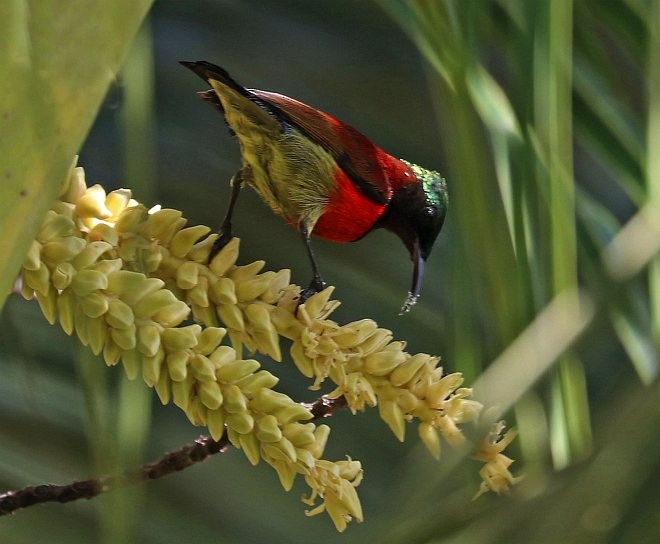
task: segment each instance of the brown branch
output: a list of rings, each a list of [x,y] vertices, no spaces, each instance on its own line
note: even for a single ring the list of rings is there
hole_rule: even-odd
[[[46,502],[55,502],[64,503],[80,499],[90,499],[99,495],[119,488],[144,482],[148,480],[157,479],[179,471],[206,460],[209,456],[225,452],[230,442],[225,434],[217,441],[208,436],[200,436],[195,442],[168,453],[156,461],[145,464],[134,470],[117,475],[104,476],[87,480],[76,481],[63,485],[45,484],[27,487],[14,491],[9,491],[0,495],[0,516],[8,515],[19,509]],[[322,397],[311,403],[302,403],[314,415],[314,419],[329,417],[337,410],[346,407],[345,398],[330,399]]]

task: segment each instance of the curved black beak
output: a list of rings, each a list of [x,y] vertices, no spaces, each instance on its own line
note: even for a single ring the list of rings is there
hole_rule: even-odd
[[[417,302],[419,298],[424,274],[425,264],[425,260],[420,249],[419,239],[415,239],[413,243],[412,259],[413,263],[413,275],[411,289],[399,313],[400,316],[408,313]]]

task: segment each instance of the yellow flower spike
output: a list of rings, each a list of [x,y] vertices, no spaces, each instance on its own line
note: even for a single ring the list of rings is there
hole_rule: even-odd
[[[238,257],[240,241],[238,238],[232,238],[213,258],[208,265],[211,271],[217,276],[224,276],[235,263]]]
[[[273,415],[269,414],[255,420],[255,431],[257,439],[261,442],[266,443],[274,443],[279,441],[282,437],[282,429],[280,429],[277,419]]]
[[[304,472],[314,467],[316,459],[309,450],[297,447],[296,446],[295,451],[297,460],[296,463],[297,466],[302,468]]]
[[[227,277],[221,277],[210,284],[211,296],[212,300],[217,304],[236,304],[237,300],[235,285],[232,279]]]
[[[462,432],[458,427],[455,420],[448,416],[442,416],[435,419],[434,424],[435,428],[440,432],[445,440],[452,446],[457,447],[463,444],[466,440]]]
[[[217,328],[220,324],[219,320],[216,313],[215,307],[211,305],[204,307],[194,304],[192,304],[192,318],[195,322],[200,323],[209,328]]]
[[[401,410],[397,403],[391,400],[380,401],[378,406],[381,419],[385,421],[399,441],[403,442],[405,438],[405,420]]]
[[[429,385],[426,392],[426,402],[432,407],[437,408],[441,407],[451,393],[463,382],[463,376],[459,373],[452,373],[441,378],[440,380]]]
[[[239,433],[227,425],[226,420],[225,421],[225,427],[226,435],[230,442],[235,448],[240,449],[240,433]],[[225,416],[226,419],[226,413]]]
[[[161,347],[161,329],[155,325],[144,325],[137,328],[137,347],[138,351],[147,357],[154,357]]]
[[[196,225],[179,230],[173,237],[169,246],[170,251],[176,258],[184,258],[191,250],[194,244],[201,238],[209,233],[211,229],[209,227],[202,225]]]
[[[170,381],[166,372],[161,372],[158,381],[154,387],[162,405],[168,405],[170,398]]]
[[[163,280],[156,278],[146,278],[142,273],[125,270],[121,270],[108,275],[108,285],[105,291],[119,297],[127,304],[134,306],[138,301],[147,296],[162,289],[164,285]]]
[[[208,355],[209,358],[216,367],[216,377],[220,379],[217,374],[217,370],[224,365],[237,360],[237,355],[234,349],[228,346],[223,345],[219,345],[212,353]]]
[[[246,412],[247,408],[247,399],[239,387],[234,384],[229,384],[222,387],[222,391],[224,396],[224,401],[223,406],[226,412],[231,413],[237,413]]]
[[[236,266],[231,272],[231,277],[236,284],[252,279],[262,270],[265,265],[265,261],[262,260],[258,260],[246,265]]]
[[[56,241],[63,238],[75,235],[75,223],[68,217],[58,214],[52,210],[49,210],[46,215],[41,227],[36,236],[36,240],[40,242],[45,243],[52,241]]]
[[[70,236],[46,243],[41,247],[41,260],[51,266],[55,266],[60,263],[71,260],[75,256],[87,245],[83,239],[72,236]]]
[[[251,432],[254,426],[254,419],[248,412],[239,412],[237,413],[228,413],[226,417],[226,424],[228,428],[230,428],[239,434],[246,434]]]
[[[196,242],[188,253],[187,258],[198,263],[207,263],[213,246],[219,235],[217,233],[213,233],[202,240]]]
[[[226,329],[218,327],[206,327],[199,333],[197,346],[193,349],[199,353],[208,356],[215,351],[226,334]]]
[[[187,296],[188,301],[193,304],[198,305],[202,307],[209,307],[208,290],[208,279],[204,276],[199,277],[198,284],[188,291]]]
[[[259,296],[261,300],[269,304],[276,304],[280,299],[282,292],[289,287],[290,281],[290,270],[286,269],[283,269],[274,273],[270,279],[267,289]]]
[[[77,296],[84,297],[95,291],[105,289],[108,285],[108,277],[100,272],[93,270],[84,269],[86,270],[80,270],[71,281],[71,288]]]
[[[413,413],[416,408],[423,402],[419,399],[411,392],[405,389],[401,389],[396,392],[396,401],[399,406],[404,414],[409,414]]]
[[[77,272],[73,266],[70,263],[67,262],[61,263],[51,272],[51,282],[55,288],[61,291],[67,288],[70,284],[73,278]]]
[[[363,342],[379,328],[373,320],[368,319],[364,319],[356,322],[349,323],[343,326],[340,333],[334,336],[333,338],[339,348],[354,348]]]
[[[270,461],[270,460],[289,465],[294,467],[294,464],[289,457],[287,453],[273,443],[262,443],[261,447],[263,458]]]
[[[365,356],[383,349],[392,339],[392,332],[386,329],[379,328],[356,348]]]
[[[33,271],[38,269],[41,264],[41,244],[37,240],[33,240],[27,253],[23,261],[22,265],[23,269]]]
[[[440,460],[441,450],[441,444],[437,430],[429,423],[425,422],[421,422],[418,427],[418,433],[420,438],[426,447],[427,449],[436,460]]]
[[[265,370],[260,370],[254,374],[246,376],[237,382],[237,384],[246,395],[253,397],[260,389],[270,389],[276,385],[279,381],[277,377]]]
[[[182,213],[177,210],[164,208],[149,214],[146,221],[141,225],[140,234],[149,239],[157,239],[165,243],[169,242],[175,234],[183,225],[179,222],[182,221],[184,225],[186,220],[182,220]]]
[[[228,384],[239,381],[247,376],[251,375],[260,368],[260,363],[255,360],[232,360],[234,361],[224,363],[216,368],[215,373],[216,378],[220,381]]]
[[[76,202],[75,213],[81,218],[87,218],[106,219],[113,216],[111,211],[106,207],[105,202],[106,195],[105,191],[101,185],[97,184],[87,188],[84,194],[79,197]]]
[[[132,196],[131,190],[127,189],[118,189],[112,191],[106,196],[105,203],[106,206],[110,211],[115,218],[128,206]]]
[[[116,230],[111,226],[105,223],[97,223],[89,232],[87,236],[89,241],[105,241],[114,247],[118,245],[119,241],[119,236]]]
[[[109,301],[107,297],[96,292],[93,292],[81,299],[81,304],[84,314],[91,318],[97,318],[103,315],[108,311],[109,305]]]
[[[406,357],[402,351],[384,350],[379,352],[368,355],[365,360],[364,367],[367,372],[376,376],[383,376],[387,375],[405,361]]]
[[[203,405],[198,397],[191,397],[190,403],[186,412],[188,418],[191,423],[196,426],[202,426],[206,424],[206,419],[207,409]]]
[[[253,433],[246,434],[241,434],[239,437],[239,441],[240,447],[243,451],[251,464],[255,466],[258,464],[261,458],[260,449],[260,445],[257,439]]]
[[[177,302],[180,302],[172,292],[172,291],[163,288],[151,293],[150,293],[143,297],[133,305],[133,311],[138,318],[144,319],[152,317],[157,312]]]
[[[296,463],[297,459],[295,448],[291,442],[286,437],[282,437],[278,442],[269,445],[277,449],[284,455],[286,459],[292,463]]]
[[[282,461],[265,459],[276,470],[278,477],[282,486],[285,491],[289,491],[292,489],[295,479],[296,473],[291,465]]]
[[[224,433],[225,429],[225,411],[221,409],[207,411],[207,426],[212,438],[217,441],[221,438]]]
[[[177,382],[173,381],[171,385],[173,401],[175,405],[182,409],[186,413],[189,407],[192,395],[192,391],[195,380],[192,375],[188,374],[184,380]]]
[[[24,270],[23,275],[23,281],[36,292],[44,295],[47,295],[50,289],[50,273],[48,267],[42,262],[37,270]]]
[[[313,415],[305,408],[301,405],[289,399],[289,405],[280,408],[274,412],[275,416],[282,425],[297,421],[302,421],[312,419]]]
[[[134,316],[132,308],[121,300],[114,298],[109,299],[107,312],[105,318],[107,323],[112,327],[118,329],[129,329],[134,323]]]
[[[245,324],[243,314],[241,310],[238,306],[231,304],[220,304],[217,308],[218,314],[222,322],[226,327],[240,332],[245,330]]]
[[[163,370],[163,365],[165,358],[165,351],[161,348],[154,354],[156,355],[144,357],[142,361],[142,374],[144,382],[150,387],[154,387],[159,380],[161,373]]]
[[[176,351],[168,354],[166,360],[169,376],[172,381],[179,382],[185,380],[188,374],[188,363],[190,356],[189,352],[185,351]]]
[[[136,379],[141,369],[142,357],[140,353],[137,350],[133,349],[123,353],[121,358],[124,369],[128,379],[132,381]]]
[[[82,306],[76,303],[74,313],[74,329],[78,338],[82,344],[86,346],[89,344],[88,337],[87,329],[89,320],[82,310]]]
[[[190,315],[190,307],[183,301],[178,300],[171,304],[161,309],[152,315],[152,319],[164,327],[174,327],[178,325]]]
[[[125,328],[114,328],[111,324],[110,335],[114,342],[123,350],[127,351],[135,349],[137,342],[137,329],[134,323]],[[108,316],[106,314],[106,322]]]
[[[314,433],[315,425],[311,423],[305,424],[297,422],[294,422],[283,425],[282,430],[284,436],[290,440],[294,446],[299,447],[307,446],[314,443],[316,439]]]
[[[314,370],[313,361],[306,355],[304,347],[301,342],[294,342],[290,348],[290,352],[294,363],[303,376],[310,378],[314,376]]]
[[[190,359],[190,370],[192,371],[192,375],[199,381],[215,381],[215,366],[207,357],[196,352]]]
[[[271,271],[258,275],[251,279],[244,281],[240,281],[237,285],[236,290],[236,294],[239,301],[244,302],[251,301],[261,296],[268,288],[270,283],[276,274]]]
[[[275,362],[281,362],[282,358],[279,343],[279,338],[275,329],[270,320],[270,312],[267,306],[262,303],[254,303],[247,306],[245,313],[249,322],[253,329],[253,337],[259,351],[264,354],[270,356]]]
[[[320,292],[313,295],[303,304],[301,306],[311,318],[316,319],[326,307],[334,289],[334,287],[330,286]]]
[[[106,338],[106,341],[103,347],[103,358],[107,366],[113,366],[117,364],[121,358],[122,352],[121,348],[110,338]]]
[[[57,308],[60,324],[63,330],[67,335],[71,335],[74,330],[74,318],[77,300],[71,289],[67,289],[61,293],[57,298]]]
[[[199,278],[199,264],[191,261],[186,261],[177,268],[176,275],[176,283],[179,288],[186,290],[191,289],[197,285]]]
[[[67,179],[63,185],[62,190],[59,196],[62,201],[74,203],[84,194],[86,187],[84,173],[84,169],[81,167],[75,167],[75,163],[77,162],[77,156],[73,163],[74,165]]]
[[[185,327],[165,328],[161,333],[161,337],[163,344],[168,351],[173,352],[187,349],[195,347],[197,345],[199,336],[202,330],[201,326],[197,324],[193,324]]]
[[[96,262],[90,268],[103,274],[108,276],[120,270],[124,264],[120,258],[110,259],[106,258]]]
[[[143,249],[139,254],[138,260],[141,264],[142,271],[147,274],[155,272],[160,266],[166,252],[159,246],[154,244],[153,246]]]
[[[208,409],[213,410],[220,408],[223,404],[223,394],[221,389],[217,382],[213,381],[208,381],[206,382],[201,382],[198,388],[199,397],[201,401]]]
[[[422,353],[420,353],[407,358],[402,364],[393,370],[389,378],[390,382],[396,387],[400,387],[412,381],[421,370],[430,363],[434,362],[437,363],[437,359],[433,358],[429,355]]]
[[[101,256],[113,247],[108,242],[102,241],[96,241],[86,244],[82,250],[76,251],[76,255],[71,262],[74,267],[79,270],[90,266],[96,262]]]
[[[145,207],[140,205],[134,207],[130,207],[123,210],[116,221],[114,226],[116,231],[121,234],[129,235],[133,235],[148,217],[148,213]]]
[[[314,456],[316,459],[321,458],[325,449],[330,432],[329,426],[322,424],[323,425],[318,425],[314,431],[315,442],[306,447]]]
[[[256,391],[250,401],[250,408],[253,410],[273,414],[282,409],[287,407],[293,403],[292,399],[286,395],[268,388],[263,388]]]
[[[176,270],[176,285],[181,289],[191,289],[197,285],[199,278],[200,264],[190,261],[186,261]]]
[[[47,294],[38,293],[36,297],[41,310],[48,322],[52,325],[55,323],[57,314],[56,311],[57,310],[56,295],[55,290],[51,288]]]

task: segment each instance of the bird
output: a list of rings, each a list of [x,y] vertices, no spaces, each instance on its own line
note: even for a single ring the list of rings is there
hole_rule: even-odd
[[[206,61],[179,61],[209,84],[212,88],[196,93],[222,114],[230,132],[238,139],[243,165],[231,179],[232,192],[228,208],[212,251],[212,256],[232,239],[232,216],[241,187],[251,186],[271,209],[299,231],[305,245],[312,271],[312,281],[301,293],[299,303],[326,288],[310,240],[312,235],[339,243],[359,240],[375,229],[384,228],[397,235],[408,250],[413,266],[412,284],[399,315],[409,312],[419,299],[426,262],[445,220],[448,203],[447,181],[437,172],[389,155],[356,129],[324,112],[282,94],[243,87],[225,69]]]

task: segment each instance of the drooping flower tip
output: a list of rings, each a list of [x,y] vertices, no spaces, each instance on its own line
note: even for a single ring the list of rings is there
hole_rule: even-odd
[[[482,479],[479,489],[474,496],[473,500],[490,491],[499,495],[508,493],[511,487],[522,480],[523,476],[514,477],[509,468],[514,461],[503,454],[503,450],[517,437],[517,430],[512,428],[504,432],[506,425],[503,420],[493,424],[491,431],[482,441],[479,448],[474,452],[474,458],[485,463],[480,472]]]

